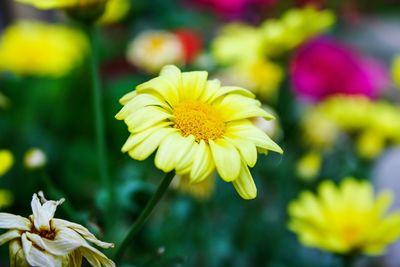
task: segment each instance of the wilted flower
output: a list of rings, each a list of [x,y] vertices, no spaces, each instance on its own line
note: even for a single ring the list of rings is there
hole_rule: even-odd
[[[315,247],[328,251],[342,254],[358,252],[370,255],[378,255],[383,254],[388,246],[400,237],[400,211],[388,214],[388,208],[392,201],[392,194],[389,192],[384,192],[375,197],[373,190],[372,185],[366,181],[358,181],[353,178],[345,178],[341,185],[337,187],[332,181],[326,181],[320,184],[317,195],[305,190],[298,199],[289,204],[289,213],[291,217],[289,224],[289,228],[299,236],[300,242],[306,246]]]
[[[5,173],[9,171],[9,170],[12,166],[14,162],[14,158],[12,153],[8,150],[0,150],[0,176],[4,175]]]
[[[47,162],[47,158],[45,153],[41,150],[37,148],[32,148],[27,151],[26,152],[24,156],[24,166],[29,169],[36,169],[41,168],[45,166]]]
[[[33,195],[31,205],[33,214],[27,218],[7,213],[0,213],[0,228],[9,230],[0,237],[0,245],[10,241],[10,266],[14,267],[27,266],[65,267],[70,266],[81,266],[82,262],[83,257],[93,266],[105,266],[115,267],[114,263],[98,250],[88,243],[88,241],[103,248],[110,248],[115,245],[100,241],[83,226],[61,219],[53,218],[58,205],[62,204],[64,199],[57,201],[49,201],[45,199],[42,192]]]
[[[4,30],[0,39],[0,70],[5,71],[9,71],[19,75],[57,76],[65,75],[82,62],[88,49],[88,43],[84,34],[74,29],[59,25],[55,25],[32,21],[21,21],[10,26]]]
[[[227,84],[235,84],[248,89],[257,95],[257,97],[264,100],[273,100],[276,95],[283,77],[283,69],[278,65],[263,59],[256,60],[242,61],[241,62],[234,64],[222,71],[218,77]]]
[[[297,173],[297,174],[302,180],[306,181],[310,181],[316,178],[320,171],[322,161],[321,154],[318,152],[313,151],[308,153],[301,157],[297,163],[296,169]]]
[[[211,47],[213,56],[216,62],[223,65],[246,61],[258,60],[264,56],[264,47],[263,38],[260,31],[255,27],[249,25],[238,23],[231,23],[233,24],[228,24],[222,28],[216,38],[212,42]]]
[[[246,199],[256,198],[256,188],[248,166],[253,167],[257,160],[257,152],[266,153],[270,150],[282,153],[281,148],[251,122],[252,118],[261,116],[271,119],[270,115],[261,108],[259,103],[251,92],[243,88],[230,86],[221,86],[219,80],[207,80],[208,73],[204,71],[182,72],[174,66],[165,66],[158,77],[136,87],[136,91],[130,92],[122,98],[121,102],[124,106],[116,116],[117,119],[125,121],[131,134],[121,150],[128,153],[131,157],[137,160],[144,160],[156,150],[155,163],[157,167],[165,172],[175,170],[178,175],[190,175],[190,182],[200,182],[207,178],[216,168],[222,179],[228,182],[232,182],[239,194]]]
[[[329,10],[318,10],[311,6],[308,7],[288,10],[280,19],[267,19],[261,26],[261,30],[265,44],[265,50],[268,55],[274,55],[283,52],[285,52],[296,47],[305,41],[329,29],[335,23],[335,17],[333,12]]]
[[[175,34],[165,31],[145,31],[140,34],[128,45],[127,52],[127,58],[130,63],[150,73],[158,72],[165,64],[183,64],[184,60],[184,52],[182,44],[179,39]]]
[[[341,44],[326,38],[319,38],[305,44],[298,50],[291,63],[291,78],[295,92],[301,97],[310,100],[320,100],[332,95],[338,94],[359,95],[363,95],[372,98],[376,98],[379,94],[380,90],[384,89],[388,83],[388,76],[384,68],[371,59],[362,58],[351,50]]]
[[[102,24],[110,24],[115,23],[125,18],[129,12],[131,7],[131,1],[129,0],[107,0],[105,10],[101,17],[99,18],[98,22]]]

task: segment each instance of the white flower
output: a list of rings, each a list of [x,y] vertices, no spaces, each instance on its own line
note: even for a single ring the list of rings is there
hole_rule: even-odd
[[[0,245],[10,241],[10,266],[13,267],[35,266],[40,267],[64,267],[69,266],[74,267],[81,266],[83,257],[93,266],[100,267],[114,267],[115,263],[109,259],[102,253],[87,242],[88,241],[102,248],[113,248],[113,244],[100,241],[83,226],[65,220],[53,218],[56,210],[57,206],[63,203],[64,199],[58,201],[46,200],[42,192],[37,193],[39,194],[34,194],[31,203],[33,214],[26,218],[20,216],[7,213],[0,213],[0,228],[9,230],[0,237]]]

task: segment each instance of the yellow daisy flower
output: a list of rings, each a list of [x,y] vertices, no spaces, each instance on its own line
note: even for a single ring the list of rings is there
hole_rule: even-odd
[[[117,119],[125,121],[131,134],[121,150],[128,153],[131,157],[137,160],[144,160],[156,150],[155,163],[157,167],[165,172],[175,170],[178,175],[188,174],[191,182],[197,183],[207,178],[216,168],[223,181],[232,182],[238,193],[245,199],[251,199],[256,197],[256,188],[248,167],[252,167],[256,164],[257,152],[265,153],[269,150],[282,153],[282,149],[263,132],[254,125],[249,119],[260,116],[271,119],[272,117],[260,107],[259,101],[255,100],[253,94],[247,90],[239,87],[222,86],[218,80],[207,80],[208,73],[204,71],[181,72],[177,67],[170,65],[163,68],[159,76],[136,87],[136,91],[130,92],[122,98],[121,102],[124,106],[116,116]]]
[[[307,191],[301,194],[298,200],[293,201],[289,206],[289,213],[291,217],[289,227],[293,231],[298,235],[301,243],[307,246],[319,248],[331,252],[343,254],[355,252],[359,252],[370,255],[378,255],[383,254],[388,245],[392,243],[400,237],[400,211],[388,214],[388,208],[392,201],[392,196],[390,192],[384,192],[375,197],[372,185],[366,181],[358,181],[348,176],[337,188],[332,181],[326,181],[320,184],[317,195]]]

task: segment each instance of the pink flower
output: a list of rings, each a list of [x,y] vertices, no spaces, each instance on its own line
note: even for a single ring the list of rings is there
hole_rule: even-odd
[[[186,2],[196,4],[204,7],[209,8],[224,18],[230,19],[243,18],[249,11],[254,10],[258,10],[263,7],[269,6],[275,4],[278,0],[189,0]]]
[[[381,90],[385,88],[389,83],[389,78],[388,71],[374,59],[362,57],[361,56],[342,44],[327,38],[320,37],[309,42],[300,47],[291,62],[291,78],[294,89],[297,95],[301,98],[309,100],[318,101],[335,94],[359,95],[363,95],[373,99],[377,98]]]

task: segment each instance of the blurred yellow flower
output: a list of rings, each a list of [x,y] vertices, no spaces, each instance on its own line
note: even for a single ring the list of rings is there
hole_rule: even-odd
[[[222,86],[218,80],[207,80],[208,73],[204,71],[182,72],[176,66],[165,66],[158,77],[136,87],[136,91],[130,92],[122,98],[121,102],[124,106],[116,116],[117,119],[125,121],[131,134],[121,150],[128,153],[131,157],[137,160],[144,160],[156,150],[155,163],[157,167],[165,172],[175,170],[177,175],[189,175],[190,181],[194,183],[203,181],[216,169],[223,180],[232,183],[242,198],[247,199],[255,198],[257,190],[248,167],[253,167],[257,160],[257,152],[266,153],[270,150],[282,153],[282,149],[251,122],[252,118],[262,116],[271,120],[272,116],[260,108],[260,102],[254,99],[254,95],[249,91],[240,87]]]
[[[158,73],[162,67],[167,64],[176,64],[181,65],[184,61],[184,54],[183,47],[178,37],[174,34],[164,31],[145,31],[140,34],[128,44],[127,53],[127,58],[130,63],[150,73]]]
[[[8,207],[13,203],[14,199],[13,194],[8,190],[0,189],[0,209],[2,209]]]
[[[340,132],[352,135],[356,134],[357,142],[357,149],[361,156],[368,158],[373,158],[379,155],[387,144],[400,144],[400,108],[387,102],[381,101],[374,102],[363,96],[342,96],[338,95],[327,99],[309,110],[306,114],[302,123],[305,140],[314,147],[326,148],[333,144],[336,138]]]
[[[221,29],[219,35],[212,41],[211,48],[212,55],[217,63],[224,65],[251,60],[258,60],[264,56],[264,44],[262,41],[262,36],[260,31],[256,28],[249,25],[237,23],[228,24]]]
[[[106,4],[105,12],[104,13],[100,18],[98,22],[102,24],[110,24],[115,23],[125,18],[128,13],[129,13],[131,6],[131,1],[129,0],[109,0]]]
[[[279,19],[271,19],[267,20],[262,24],[261,29],[265,44],[265,50],[268,55],[272,55],[292,49],[308,39],[325,31],[333,25],[335,21],[335,17],[333,12],[329,10],[318,10],[311,6],[289,10]]]
[[[297,163],[296,170],[298,175],[302,180],[307,181],[311,181],[316,178],[320,171],[322,161],[321,154],[317,152],[310,152],[308,153],[302,157],[300,159]]]
[[[392,67],[392,77],[395,85],[399,88],[400,88],[400,55],[396,55],[393,60]]]
[[[379,255],[384,253],[388,245],[397,240],[400,236],[400,213],[399,211],[388,214],[388,208],[392,201],[392,195],[388,192],[384,192],[375,197],[373,190],[372,185],[366,181],[358,181],[348,176],[337,188],[332,181],[326,181],[321,183],[318,188],[318,194],[314,194],[308,191],[302,192],[299,198],[290,204],[288,210],[290,217],[289,228],[298,235],[301,243],[306,246],[313,247],[332,252],[343,254],[355,252],[360,252],[370,255]]]
[[[10,26],[4,30],[0,39],[0,70],[5,71],[9,71],[21,75],[60,76],[65,75],[82,62],[89,46],[85,35],[78,31],[64,26],[48,24],[34,21],[22,21]]]
[[[76,7],[82,7],[94,5],[98,3],[104,3],[109,0],[15,0],[18,2],[31,5],[39,9],[60,9]]]
[[[25,152],[24,159],[24,165],[27,169],[31,169],[32,170],[41,168],[45,166],[47,162],[47,158],[45,153],[41,150],[37,148],[31,148]]]
[[[214,190],[215,185],[215,181],[214,174],[211,174],[210,177],[209,177],[198,183],[191,183],[189,175],[176,175],[173,180],[171,186],[177,190],[181,192],[191,196],[199,200],[205,200],[209,198],[213,192]]]
[[[303,134],[303,138],[306,143],[318,149],[330,149],[335,142],[340,132],[338,125],[334,121],[327,119],[327,117],[322,114],[315,109],[307,110],[303,117],[302,126]]]
[[[262,58],[254,60],[243,60],[227,68],[221,73],[222,79],[230,82],[230,83],[238,85],[248,89],[257,95],[260,99],[267,100],[272,100],[276,95],[283,78],[283,71],[280,66]]]
[[[100,241],[83,226],[65,220],[54,218],[57,207],[63,203],[64,199],[58,201],[46,200],[42,192],[40,192],[32,197],[31,205],[33,214],[26,218],[8,213],[0,213],[0,228],[8,230],[5,234],[0,235],[0,245],[10,241],[10,267],[31,266],[62,267],[73,266],[81,266],[84,257],[90,265],[100,267],[115,267],[114,262],[109,259],[101,252],[94,247],[91,243],[103,248],[113,248],[113,244]]]
[[[12,154],[9,150],[0,150],[0,176],[4,175],[6,171],[7,173],[14,163],[14,158]]]

